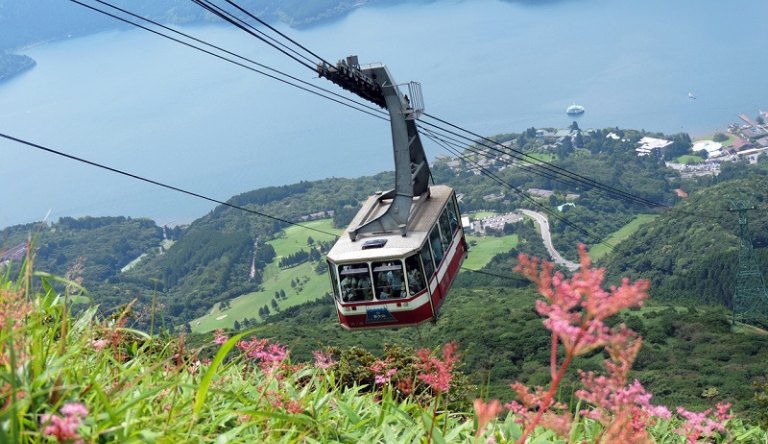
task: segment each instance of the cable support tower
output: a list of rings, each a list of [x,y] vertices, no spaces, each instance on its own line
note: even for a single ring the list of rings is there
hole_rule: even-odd
[[[742,201],[734,202],[728,211],[738,213],[740,240],[738,270],[736,276],[736,286],[732,301],[732,326],[738,321],[753,325],[757,324],[764,327],[768,326],[768,293],[759,263],[755,254],[748,226],[748,211],[753,211],[757,209],[754,205],[749,206]]]

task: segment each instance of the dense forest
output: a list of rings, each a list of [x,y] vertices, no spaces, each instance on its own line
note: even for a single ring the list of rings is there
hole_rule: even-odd
[[[768,215],[763,208],[768,198],[768,176],[758,176],[725,182],[693,192],[682,204],[664,212],[654,221],[642,227],[632,237],[618,245],[606,260],[611,274],[619,276],[643,277],[652,280],[654,296],[668,300],[729,305],[735,289],[735,278],[739,263],[740,228],[738,214],[730,211],[739,201],[748,206],[756,205],[761,211],[748,211],[748,228],[755,251],[763,264],[768,263]],[[762,170],[754,167],[753,172]]]

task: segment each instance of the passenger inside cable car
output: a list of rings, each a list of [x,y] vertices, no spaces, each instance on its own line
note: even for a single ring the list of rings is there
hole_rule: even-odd
[[[368,264],[363,263],[359,264],[345,265],[340,272],[341,282],[341,293],[342,300],[347,302],[356,301],[372,300],[373,296],[371,290],[370,279],[368,269]]]

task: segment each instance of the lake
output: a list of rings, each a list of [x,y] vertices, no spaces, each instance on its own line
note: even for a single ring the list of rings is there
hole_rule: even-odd
[[[582,128],[620,127],[699,135],[725,129],[741,112],[753,117],[768,104],[765,16],[768,12],[768,2],[753,0],[643,0],[554,0],[537,2],[463,1],[442,0],[427,4],[359,9],[339,21],[305,30],[280,29],[331,62],[356,53],[362,62],[386,62],[398,82],[420,81],[428,113],[482,134],[519,132],[529,127],[566,127],[573,119],[563,111],[574,102],[585,106],[587,112],[577,119]],[[393,169],[389,128],[387,123],[142,31],[109,32],[35,47],[25,51],[39,63],[34,69],[0,86],[0,132],[221,200],[257,188],[331,177],[355,177]],[[0,227],[60,216],[117,215],[154,218],[160,224],[187,223],[213,209],[212,203],[136,181],[0,139]],[[247,34],[221,25],[185,28],[189,33],[334,91],[342,90]],[[424,139],[429,157],[444,153],[441,148]]]

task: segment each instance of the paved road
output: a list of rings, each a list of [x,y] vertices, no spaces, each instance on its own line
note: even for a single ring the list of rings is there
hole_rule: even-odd
[[[556,251],[552,243],[548,220],[546,215],[530,210],[522,209],[521,211],[526,215],[534,219],[539,224],[543,241],[551,257],[556,264],[564,266],[570,271],[574,271],[579,268],[579,264],[567,260],[560,255],[558,251]]]

